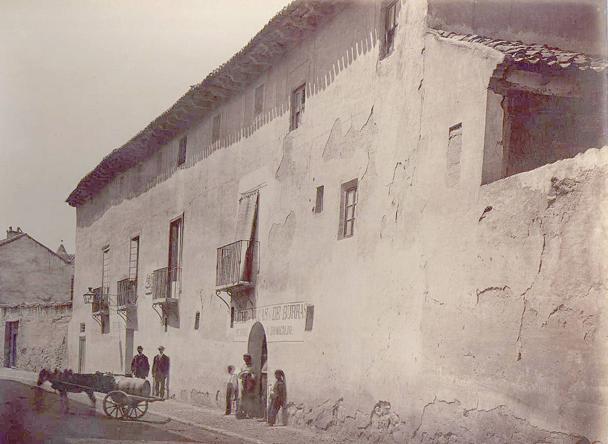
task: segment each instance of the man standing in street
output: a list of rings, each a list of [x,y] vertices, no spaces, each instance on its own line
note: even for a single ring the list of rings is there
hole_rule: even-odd
[[[169,375],[170,365],[170,360],[168,356],[164,355],[164,346],[160,345],[158,349],[160,353],[154,357],[152,370],[152,374],[154,382],[154,395],[164,399],[165,395],[165,389],[166,381]]]
[[[143,348],[141,345],[137,347],[138,354],[132,359],[131,368],[131,372],[134,377],[143,379],[147,378],[150,370],[149,363],[147,356],[143,354]]]
[[[227,380],[226,393],[226,404],[225,415],[230,415],[232,412],[232,402],[236,400],[237,412],[238,410],[238,377],[232,364],[227,367],[228,376]]]

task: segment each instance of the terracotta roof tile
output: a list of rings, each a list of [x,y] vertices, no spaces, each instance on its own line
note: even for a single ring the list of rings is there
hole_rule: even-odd
[[[453,32],[433,29],[430,32],[443,38],[448,39],[465,42],[482,44],[505,54],[509,62],[514,62],[521,65],[538,66],[544,66],[556,69],[577,69],[583,71],[590,69],[599,72],[605,71],[608,67],[608,60],[581,53],[565,50],[540,44],[530,44],[519,41],[509,41],[498,39],[494,39],[473,34],[460,34]]]

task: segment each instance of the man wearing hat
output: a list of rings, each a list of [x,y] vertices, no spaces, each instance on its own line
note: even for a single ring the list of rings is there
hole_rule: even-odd
[[[132,359],[131,368],[131,372],[133,376],[137,378],[146,379],[148,376],[150,368],[149,363],[147,356],[143,354],[143,348],[141,345],[137,347],[138,354]]]
[[[170,363],[169,357],[164,354],[164,346],[158,346],[159,354],[154,357],[152,370],[152,374],[154,382],[154,395],[164,399],[165,396],[165,387],[166,381],[169,375]]]

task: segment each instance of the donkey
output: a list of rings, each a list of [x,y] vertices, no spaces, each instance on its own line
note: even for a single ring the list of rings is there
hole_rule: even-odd
[[[69,412],[68,398],[67,393],[78,393],[85,392],[91,401],[91,406],[94,412],[96,401],[94,394],[94,388],[88,385],[87,375],[75,374],[70,370],[65,370],[61,372],[57,369],[52,372],[46,369],[42,369],[39,373],[37,383],[38,387],[46,381],[50,382],[52,388],[58,392],[61,400],[61,410],[65,413]]]

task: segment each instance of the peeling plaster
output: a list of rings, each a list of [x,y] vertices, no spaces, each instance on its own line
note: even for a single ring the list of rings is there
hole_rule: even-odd
[[[476,290],[476,304],[479,304],[480,300],[480,296],[485,294],[489,292],[496,293],[495,297],[506,297],[510,296],[510,287],[507,285],[505,285],[501,287],[497,286],[488,287],[481,290]],[[505,293],[505,292],[509,293],[505,296],[499,296],[501,295]],[[508,292],[506,291],[509,290]]]

